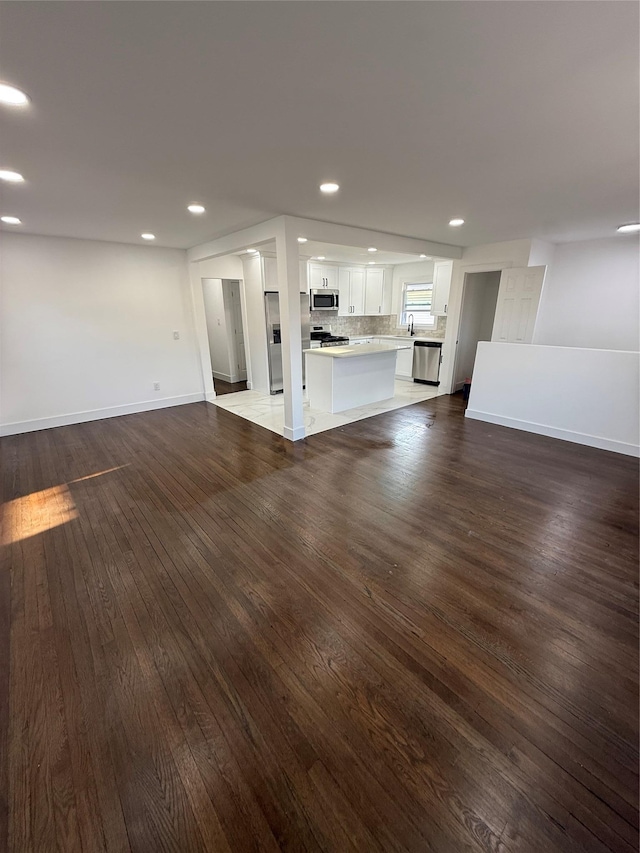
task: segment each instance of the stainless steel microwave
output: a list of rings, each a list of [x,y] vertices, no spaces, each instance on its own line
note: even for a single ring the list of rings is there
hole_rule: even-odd
[[[324,288],[322,289],[312,289],[310,292],[310,309],[313,311],[338,311],[339,305],[339,291],[335,289]]]

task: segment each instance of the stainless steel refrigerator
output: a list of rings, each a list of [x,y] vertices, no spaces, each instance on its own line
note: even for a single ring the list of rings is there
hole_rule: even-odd
[[[279,292],[265,292],[265,307],[267,334],[270,387],[270,393],[275,394],[283,391],[283,376],[282,351],[279,300]],[[301,292],[300,299],[302,343],[302,350],[310,349],[310,327],[309,298],[307,294]],[[303,388],[305,383],[305,360],[303,355],[302,367],[303,375]]]

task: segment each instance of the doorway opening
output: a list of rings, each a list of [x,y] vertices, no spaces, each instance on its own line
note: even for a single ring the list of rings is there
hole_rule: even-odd
[[[501,279],[501,270],[483,272],[472,272],[465,275],[454,375],[454,392],[462,389],[466,380],[472,377],[476,356],[478,341],[491,341]]]
[[[202,278],[205,311],[212,371],[216,395],[247,390],[247,369],[243,319],[239,280],[207,278]]]

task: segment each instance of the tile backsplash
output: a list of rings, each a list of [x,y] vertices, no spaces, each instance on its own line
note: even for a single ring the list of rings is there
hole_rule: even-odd
[[[407,327],[397,327],[398,315],[366,316],[359,317],[339,316],[334,312],[313,311],[310,315],[311,325],[330,325],[333,333],[353,337],[359,337],[381,335],[407,335]],[[416,334],[437,338],[444,338],[446,329],[446,318],[437,318],[437,324],[435,328],[427,330],[417,330]]]

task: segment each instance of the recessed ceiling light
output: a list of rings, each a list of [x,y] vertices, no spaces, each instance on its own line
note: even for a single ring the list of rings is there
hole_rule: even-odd
[[[193,214],[202,214],[205,212],[205,208],[203,205],[196,203],[189,205],[187,209]]]
[[[257,253],[258,250],[254,248],[249,248],[246,250],[248,254],[249,253],[254,254],[252,253]]]
[[[0,179],[9,182],[14,182],[16,183],[25,181],[22,175],[14,171],[8,170],[0,170]]]
[[[302,244],[307,242],[307,238],[305,237],[298,237],[297,240],[297,242]]]
[[[325,260],[325,256],[317,256],[316,260]]]
[[[368,252],[372,253],[377,252],[377,248],[373,247],[369,247],[368,250]]]
[[[0,219],[3,223],[11,225],[17,225],[21,224],[21,220],[17,217],[13,216],[1,216]]]
[[[621,233],[627,233],[636,232],[640,231],[640,223],[629,223],[621,225],[616,230]]]
[[[324,193],[328,194],[332,194],[338,191],[340,187],[336,182],[325,182],[320,185],[320,190]]]
[[[370,265],[375,265],[376,262],[375,261],[371,261],[367,263]]]
[[[141,234],[142,239],[149,240],[149,241],[154,240],[155,240],[155,235],[151,233],[147,232]]]
[[[0,103],[11,106],[26,106],[29,102],[28,96],[23,92],[15,87],[4,83],[0,83]]]
[[[464,224],[464,219],[459,218],[455,218],[449,221],[449,225],[455,227],[460,226]]]
[[[429,256],[425,254],[420,254],[420,258],[423,259],[431,260],[432,259],[431,256]]]

